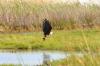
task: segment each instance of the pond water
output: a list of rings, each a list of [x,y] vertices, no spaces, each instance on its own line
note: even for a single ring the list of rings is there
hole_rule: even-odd
[[[4,51],[5,50],[1,51],[0,49],[0,65],[5,64],[12,64],[16,65],[29,66],[34,66],[41,65],[45,62],[44,61],[48,60],[47,61],[51,62],[64,59],[69,57],[70,56],[74,56],[72,55],[79,57],[85,57],[83,56],[89,54],[85,52],[70,52],[56,51],[45,51],[41,50],[40,52],[40,50],[30,51],[6,51],[8,50]],[[100,55],[100,53],[93,53],[95,52],[91,53],[91,55],[95,56]]]
[[[27,65],[31,66],[32,65],[36,66],[37,65],[42,65],[46,55],[48,56],[50,62],[55,61],[53,60],[57,61],[55,60],[60,60],[65,58],[69,55],[67,53],[58,51],[34,51],[28,52],[30,51],[26,52],[21,52],[23,51],[19,52],[14,52],[2,51],[4,52],[0,51],[0,64],[16,64],[14,65],[19,64],[20,64],[24,66]]]

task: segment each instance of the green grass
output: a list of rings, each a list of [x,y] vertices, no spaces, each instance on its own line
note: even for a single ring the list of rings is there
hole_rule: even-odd
[[[52,63],[51,62],[51,66],[100,66],[100,62],[99,64],[100,59],[100,55],[93,56],[89,54],[86,55],[82,57],[74,56],[74,55],[66,59],[58,61],[56,61]]]
[[[12,33],[0,34],[0,49],[14,49],[12,50],[20,49],[22,50],[27,49],[25,50],[29,49],[33,49],[46,50],[60,50],[67,51],[65,50],[70,51],[98,51],[100,50],[99,46],[100,48],[100,39],[99,35],[100,37],[100,31],[98,30],[94,30],[95,29],[91,30],[79,30],[63,31],[53,31],[54,33],[53,35],[48,37],[45,41],[42,40],[43,34],[41,32],[25,33]]]
[[[0,66],[22,66],[20,63],[20,65],[8,64],[1,64]]]

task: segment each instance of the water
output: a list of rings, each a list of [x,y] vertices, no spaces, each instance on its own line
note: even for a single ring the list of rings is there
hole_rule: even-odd
[[[14,65],[19,64],[20,64],[24,66],[27,65],[32,66],[30,65],[35,65],[33,66],[38,65],[42,65],[44,60],[44,54],[48,55],[51,63],[52,62],[55,60],[56,62],[56,60],[60,60],[66,58],[68,56],[65,52],[55,51],[39,51],[25,52],[10,52],[6,51],[8,52],[0,52],[0,64],[16,64]]]

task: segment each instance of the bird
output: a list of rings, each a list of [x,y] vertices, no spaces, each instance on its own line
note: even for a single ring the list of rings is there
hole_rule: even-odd
[[[52,31],[52,27],[48,19],[45,18],[43,22],[43,33],[44,35],[43,40],[45,40],[48,35],[52,34],[51,29]]]

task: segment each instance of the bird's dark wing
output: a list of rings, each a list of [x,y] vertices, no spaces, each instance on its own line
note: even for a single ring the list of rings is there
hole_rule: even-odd
[[[45,34],[49,34],[52,28],[52,27],[48,20],[47,20],[43,22],[43,31]]]

